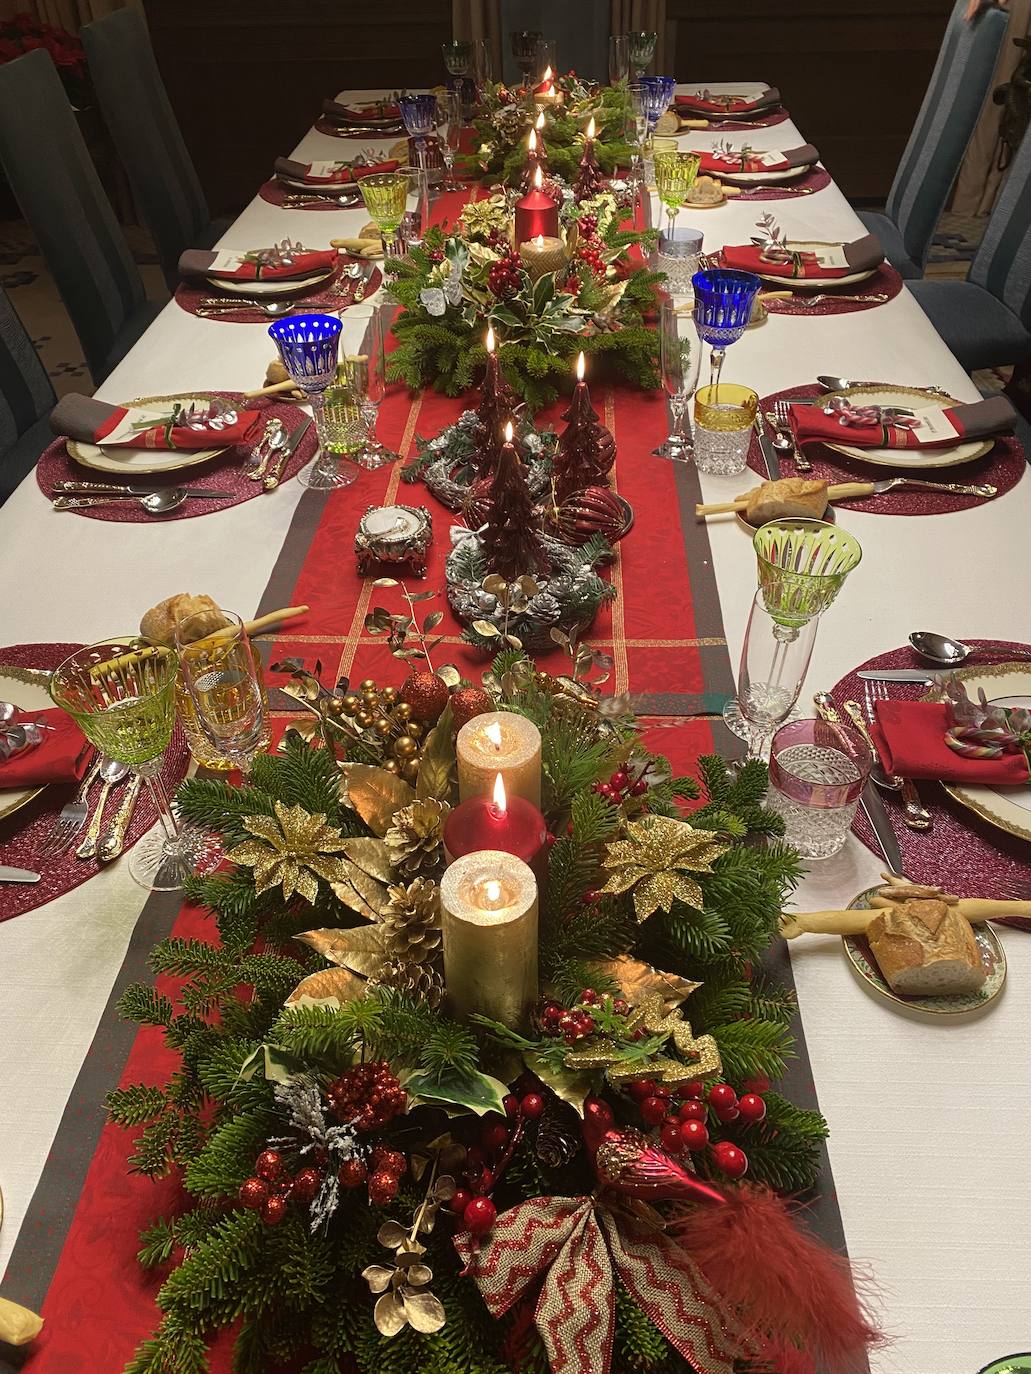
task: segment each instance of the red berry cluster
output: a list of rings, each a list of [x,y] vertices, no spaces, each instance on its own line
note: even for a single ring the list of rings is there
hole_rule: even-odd
[[[332,1113],[341,1122],[353,1124],[358,1131],[367,1132],[384,1127],[395,1115],[404,1110],[408,1097],[385,1060],[355,1066],[345,1071],[325,1090]]]
[[[510,253],[491,264],[488,274],[488,288],[497,299],[506,299],[516,294],[521,286],[522,269],[520,259],[514,253]]]
[[[506,255],[511,253],[511,245],[510,240],[506,232],[498,227],[489,229],[486,238],[487,245],[495,251]]]
[[[543,1033],[557,1038],[561,1036],[566,1043],[572,1045],[594,1034],[597,1030],[597,1022],[591,1009],[603,1003],[595,989],[587,988],[581,991],[573,1007],[566,1008],[554,1001],[547,1001],[538,1011],[538,1022]],[[620,1016],[626,1016],[631,1008],[624,998],[612,999],[606,996],[604,1002],[605,1008]]]
[[[633,778],[625,767],[620,767],[613,773],[608,781],[593,784],[593,790],[614,805],[619,805],[628,796],[639,797],[648,792],[648,785],[643,775]]]
[[[258,1211],[266,1225],[278,1225],[286,1216],[290,1199],[309,1204],[321,1188],[324,1176],[321,1169],[309,1166],[292,1175],[279,1150],[266,1149],[259,1154],[255,1162],[255,1175],[244,1182],[239,1191],[239,1197],[244,1206]]]
[[[578,234],[575,258],[596,275],[604,276],[606,266],[602,253],[602,243],[597,233],[598,225],[597,215],[585,214],[578,219]]]
[[[563,289],[569,294],[574,296],[578,295],[582,284],[580,278],[573,273],[569,273],[565,280]]]
[[[710,1109],[718,1121],[728,1123],[739,1119],[749,1125],[760,1121],[766,1116],[766,1104],[758,1092],[747,1092],[739,1098],[732,1086],[726,1083],[713,1084],[707,1091],[702,1081],[696,1080],[680,1085],[676,1094],[666,1085],[642,1078],[628,1085],[630,1094],[638,1104],[641,1120],[646,1126],[659,1127],[659,1140],[663,1149],[674,1155],[684,1151],[700,1151],[709,1146],[708,1113]],[[726,1140],[711,1145],[712,1163],[730,1178],[742,1178],[748,1169],[748,1158],[739,1147]]]
[[[435,263],[439,263],[444,261],[444,254],[443,249],[438,248],[428,250],[428,255],[431,261]]]

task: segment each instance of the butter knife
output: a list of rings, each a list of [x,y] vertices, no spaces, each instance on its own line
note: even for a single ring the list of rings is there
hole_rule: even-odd
[[[276,489],[280,483],[286,464],[300,443],[312,422],[312,417],[304,416],[292,432],[289,439],[280,452],[277,460],[264,478],[262,483],[264,491],[271,491]]]
[[[142,786],[142,777],[138,774],[130,785],[113,820],[109,826],[98,847],[98,856],[101,862],[110,862],[118,857],[123,850],[126,836]]]
[[[780,480],[780,467],[778,457],[765,428],[765,420],[760,408],[756,412],[754,423],[759,445],[767,471],[769,480],[773,481]]]
[[[862,670],[857,673],[858,678],[865,680],[906,683],[914,683],[928,685],[934,681],[936,675],[933,670],[919,669],[878,670]]]
[[[903,871],[901,850],[883,802],[872,779],[868,779],[860,795],[859,803],[869,822],[888,867],[893,873],[901,875]],[[827,693],[819,693],[813,698],[818,715],[823,719],[836,725],[845,726],[833,700]]]
[[[40,881],[40,873],[29,870],[8,866],[0,865],[0,882],[24,883],[31,884]]]

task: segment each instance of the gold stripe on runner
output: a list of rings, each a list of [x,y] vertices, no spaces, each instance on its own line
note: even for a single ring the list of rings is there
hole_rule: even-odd
[[[621,554],[617,543],[615,557],[612,567],[612,581],[617,593],[612,608],[614,675],[613,690],[616,695],[629,691],[629,668],[625,628],[624,589]],[[606,388],[604,408],[605,423],[615,439],[616,434],[614,396],[611,388]],[[613,491],[618,492],[615,465],[610,478]]]
[[[350,675],[356,654],[362,640],[361,634],[371,598],[373,579],[365,578],[363,582],[348,635],[345,641],[337,671],[336,680]],[[409,457],[424,393],[420,390],[413,399],[399,449],[399,461],[393,465],[383,503],[388,506],[396,500],[402,464]]]
[[[626,637],[624,641],[627,648],[670,648],[725,647],[727,642],[723,637],[667,638],[642,638]],[[302,644],[332,644],[343,645],[352,641],[352,636],[340,635],[292,634],[284,630],[271,636],[273,640]],[[613,644],[613,637],[586,637],[584,643],[591,647],[602,648]],[[359,636],[357,642],[364,648],[384,642],[371,636]],[[442,642],[449,645],[460,646],[467,643],[461,636],[443,636]]]

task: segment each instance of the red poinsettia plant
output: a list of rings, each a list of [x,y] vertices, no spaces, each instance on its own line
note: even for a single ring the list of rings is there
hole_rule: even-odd
[[[0,64],[6,63],[32,50],[43,49],[49,53],[65,85],[73,104],[80,105],[87,90],[87,66],[84,50],[78,37],[59,27],[42,22],[26,12],[21,12],[9,18],[0,20]]]

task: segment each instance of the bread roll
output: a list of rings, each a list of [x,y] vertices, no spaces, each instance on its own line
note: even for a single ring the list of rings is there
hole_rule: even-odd
[[[724,197],[724,189],[718,180],[706,175],[699,175],[694,181],[685,198],[685,203],[697,205],[718,204]]]
[[[875,959],[891,989],[899,995],[958,995],[976,992],[984,983],[986,975],[970,925],[953,907],[938,899],[910,899],[879,913],[867,927],[867,937]]]
[[[191,639],[198,639],[226,626],[229,622],[212,599],[205,595],[177,594],[160,603],[145,614],[140,623],[140,634],[152,643],[175,648],[175,634],[178,623],[191,616],[199,617],[191,627]]]
[[[797,517],[821,519],[828,505],[827,493],[829,484],[825,481],[792,477],[784,479],[763,482],[745,495],[748,502],[745,512],[745,519],[751,524],[758,526],[775,519]]]

